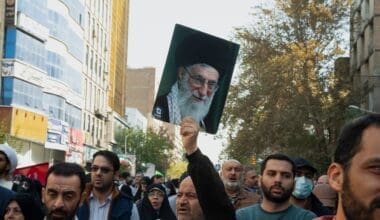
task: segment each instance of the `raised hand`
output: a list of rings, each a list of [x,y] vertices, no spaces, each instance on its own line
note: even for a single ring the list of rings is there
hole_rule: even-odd
[[[180,133],[182,137],[182,142],[186,152],[188,156],[189,155],[193,153],[198,149],[197,144],[197,139],[200,128],[198,124],[195,120],[190,117],[186,117],[182,120],[181,124]]]

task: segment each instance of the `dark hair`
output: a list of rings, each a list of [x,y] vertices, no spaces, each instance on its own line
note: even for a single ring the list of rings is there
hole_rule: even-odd
[[[276,154],[272,154],[266,157],[262,163],[261,165],[261,169],[260,171],[262,176],[266,166],[267,162],[270,160],[279,160],[286,161],[290,163],[292,167],[292,171],[293,177],[295,176],[295,172],[296,168],[294,163],[292,159],[286,155],[285,154],[277,153]]]
[[[255,171],[256,172],[255,168],[251,165],[246,165],[243,167],[244,173],[246,173],[250,171]]]
[[[52,166],[48,169],[47,174],[45,178],[45,182],[47,183],[48,178],[51,173],[55,175],[63,176],[68,177],[73,176],[75,175],[79,177],[80,181],[81,194],[83,192],[85,187],[86,181],[85,173],[82,167],[79,165],[75,163],[63,162],[64,163],[59,163]]]
[[[93,155],[93,160],[98,156],[102,156],[106,158],[112,165],[115,172],[119,170],[120,168],[120,161],[118,156],[113,152],[106,150],[101,150],[97,152]]]
[[[122,172],[120,175],[120,177],[126,179],[126,178],[131,176],[129,172],[125,171],[126,172]]]
[[[361,140],[364,130],[371,126],[375,126],[380,127],[380,114],[371,113],[371,114],[366,115],[348,122],[343,128],[338,139],[337,147],[335,151],[334,158],[334,162],[341,164],[345,170],[346,169],[349,168],[352,159],[361,149]]]

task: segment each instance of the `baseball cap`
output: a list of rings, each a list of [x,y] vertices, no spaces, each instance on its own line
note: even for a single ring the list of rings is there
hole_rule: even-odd
[[[296,168],[298,168],[305,167],[311,169],[315,174],[317,171],[317,169],[311,165],[312,164],[305,159],[300,157],[298,157],[293,160],[295,164]]]

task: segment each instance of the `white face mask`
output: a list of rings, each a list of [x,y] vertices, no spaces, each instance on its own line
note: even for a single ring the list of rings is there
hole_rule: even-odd
[[[311,193],[313,189],[314,185],[312,180],[303,176],[301,177],[296,177],[295,180],[295,187],[292,193],[293,196],[299,199],[306,199]]]

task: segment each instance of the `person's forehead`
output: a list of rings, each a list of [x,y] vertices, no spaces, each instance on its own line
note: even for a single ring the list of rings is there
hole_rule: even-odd
[[[68,176],[64,176],[60,175],[50,174],[47,180],[46,187],[47,190],[52,189],[58,192],[75,191],[80,191],[80,178],[76,175]]]
[[[4,159],[7,159],[7,157],[4,152],[0,151],[0,157]]]
[[[292,166],[289,162],[284,160],[271,159],[267,161],[266,165],[265,170],[270,170],[280,172],[292,172]]]
[[[238,161],[234,160],[229,160],[225,162],[224,163],[222,167],[223,168],[227,168],[225,169],[230,168],[241,168],[242,166]]]
[[[92,165],[101,165],[106,166],[104,165],[112,167],[112,164],[108,161],[106,157],[99,155],[96,157],[95,157],[92,163]]]
[[[313,175],[314,171],[310,168],[305,166],[301,167],[297,167],[296,170],[297,172],[308,173],[312,173]]]
[[[9,203],[8,207],[13,208],[20,208],[20,207],[17,201],[13,200]]]
[[[380,127],[374,126],[372,126],[364,130],[361,141],[361,145],[360,149],[357,153],[353,158],[354,162],[361,163],[365,163],[368,161],[375,161],[379,160],[380,156]]]
[[[195,189],[194,185],[190,177],[186,177],[181,183],[179,187],[179,191],[182,192],[191,192],[195,193],[196,192]]]
[[[257,174],[255,170],[250,170],[246,172],[246,175],[249,176],[257,176]]]
[[[209,80],[217,80],[219,79],[219,75],[218,71],[214,68],[210,66],[203,66],[199,64],[196,64],[192,66],[191,71],[200,75],[206,79]]]

